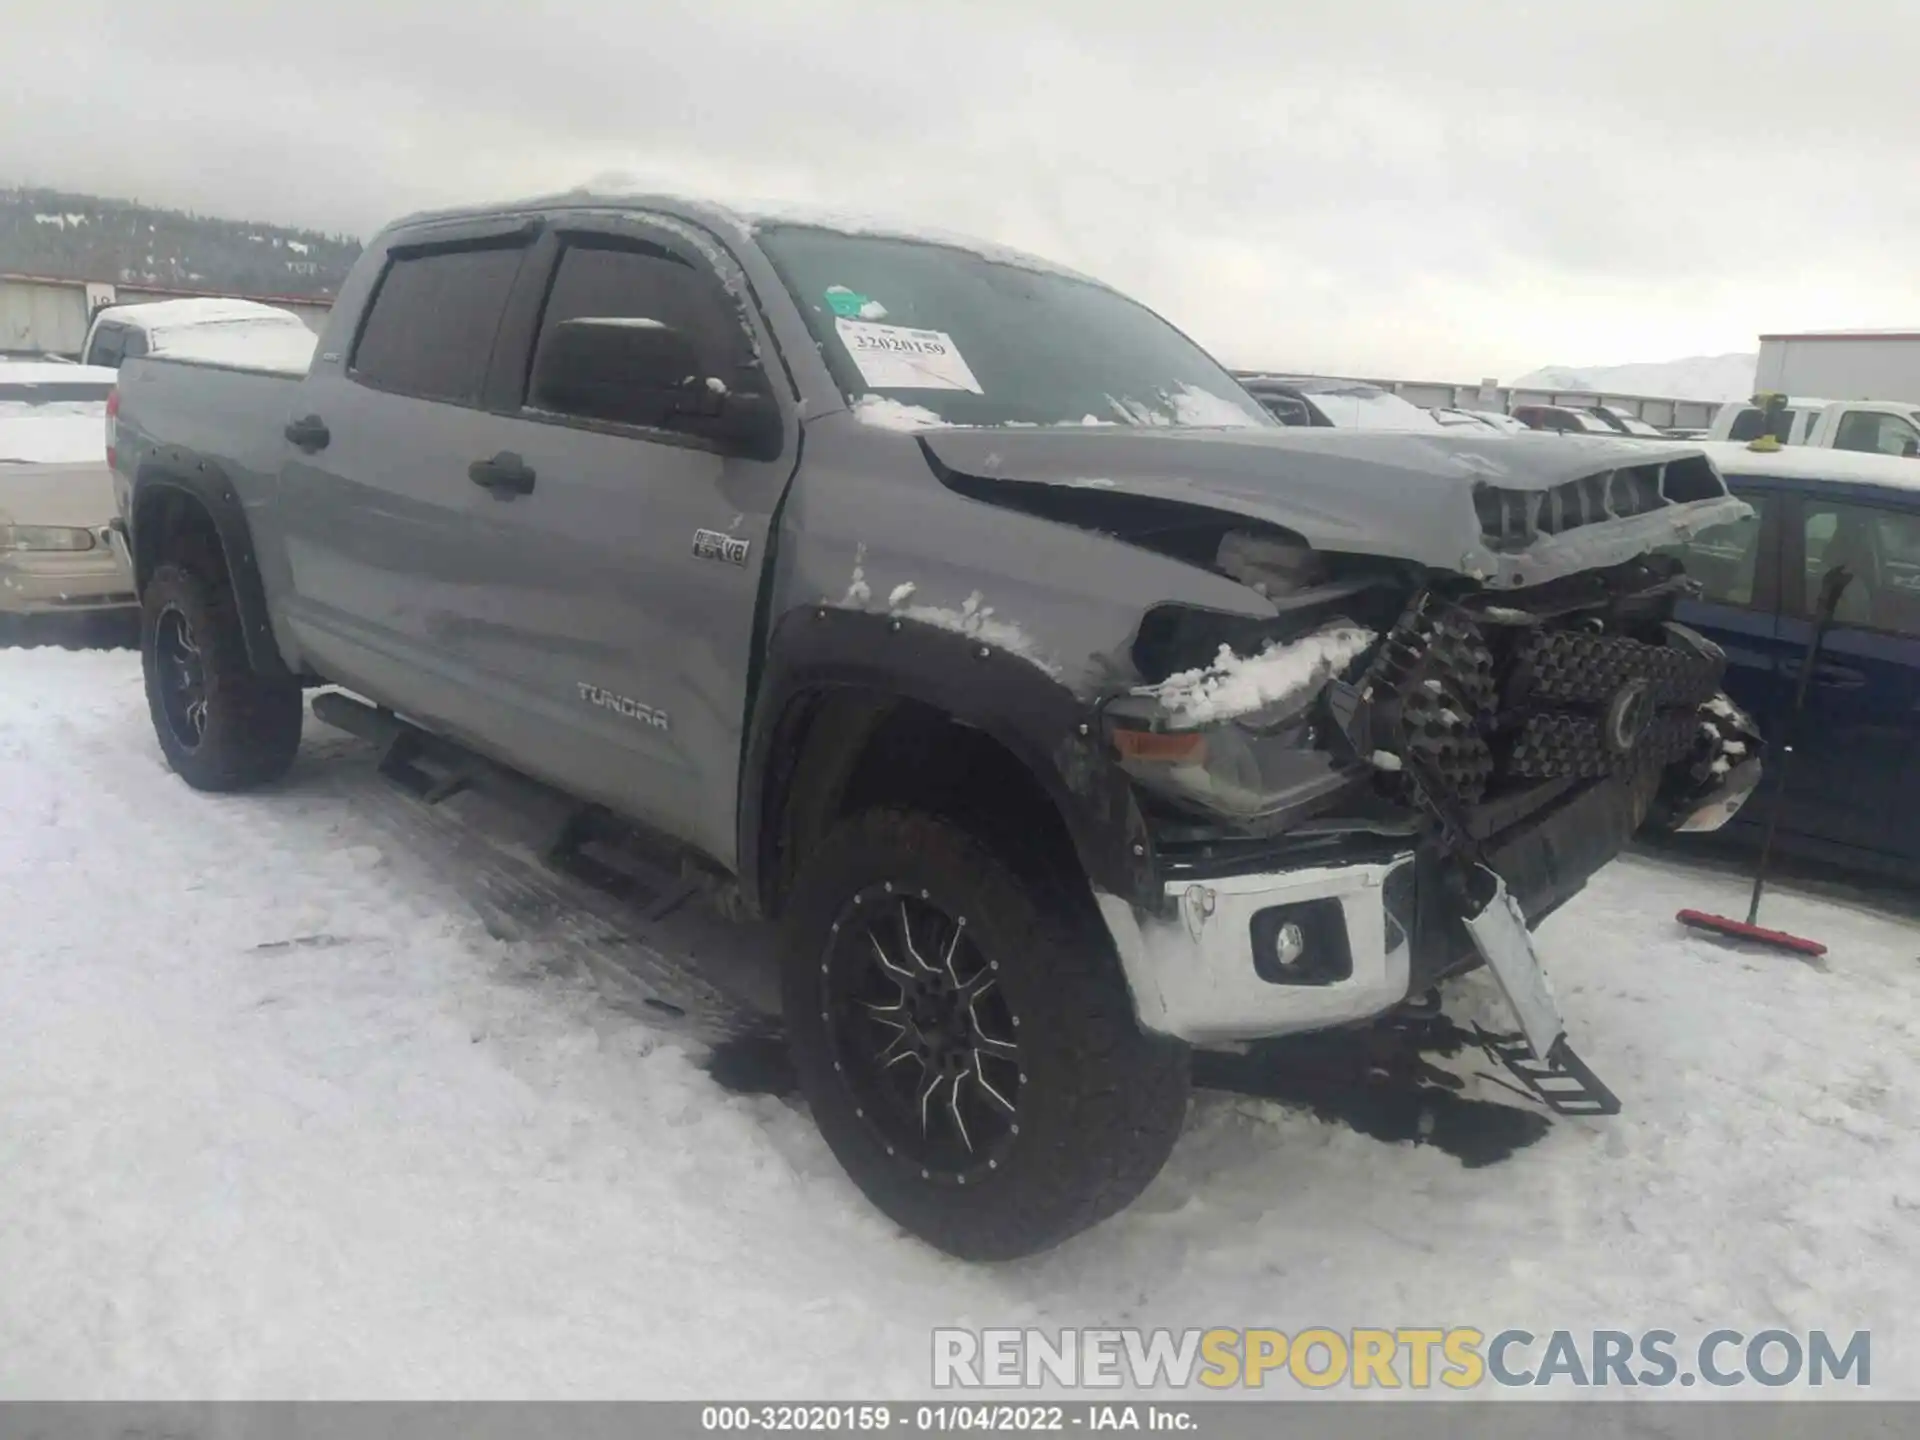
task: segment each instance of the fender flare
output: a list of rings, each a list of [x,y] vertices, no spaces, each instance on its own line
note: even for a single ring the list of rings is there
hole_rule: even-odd
[[[146,534],[143,522],[170,494],[179,495],[196,505],[209,517],[222,552],[250,666],[258,674],[282,679],[293,675],[276,641],[250,526],[238,493],[219,464],[164,446],[141,465],[134,481],[128,507],[128,539],[137,591],[141,592],[159,559],[157,537]]]
[[[993,738],[1027,770],[1059,814],[1090,884],[1129,897],[1150,897],[1154,889],[1154,849],[1129,780],[1105,751],[1097,708],[1030,661],[973,637],[886,614],[822,606],[790,611],[772,629],[745,744],[739,811],[739,863],[742,891],[762,912],[771,912],[782,818],[799,767],[795,732],[808,718],[809,700],[853,693],[920,704]],[[843,749],[849,768],[868,732],[845,737]]]

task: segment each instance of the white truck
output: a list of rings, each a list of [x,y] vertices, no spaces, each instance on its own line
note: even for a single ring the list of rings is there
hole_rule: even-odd
[[[117,305],[101,309],[92,320],[82,348],[82,364],[117,369],[123,361],[157,353],[209,363],[260,367],[296,374],[306,373],[318,337],[296,314],[282,308],[243,299],[215,297],[188,297],[173,300]]]
[[[1706,438],[1715,441],[1752,441],[1770,433],[1783,444],[1920,458],[1920,403],[1879,400],[1835,400],[1788,396],[1770,419],[1760,404],[1726,404],[1719,412]]]
[[[1754,388],[1761,392],[1824,395],[1840,399],[1920,402],[1920,329],[1896,330],[1850,330],[1761,335]]]

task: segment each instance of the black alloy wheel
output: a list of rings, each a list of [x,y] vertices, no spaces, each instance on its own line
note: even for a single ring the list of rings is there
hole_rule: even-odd
[[[885,882],[857,893],[834,924],[821,968],[822,1009],[837,1065],[858,1102],[858,1111],[892,1155],[921,1168],[923,1177],[963,1183],[975,1172],[996,1170],[1019,1129],[1021,1091],[1025,1082],[1016,1016],[999,981],[997,962],[988,959],[968,935],[966,915],[938,902],[925,888],[913,893]]]
[[[186,751],[197,751],[205,737],[208,707],[206,670],[200,648],[189,619],[178,605],[168,605],[156,619],[153,641],[159,708],[175,742]]]

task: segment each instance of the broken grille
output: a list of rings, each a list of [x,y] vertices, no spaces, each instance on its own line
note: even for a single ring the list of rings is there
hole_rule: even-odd
[[[1543,536],[1556,536],[1581,527],[1636,517],[1673,506],[1726,497],[1724,481],[1704,457],[1690,456],[1669,462],[1604,470],[1543,490],[1518,490],[1480,481],[1474,488],[1474,502],[1483,539],[1494,551],[1521,551]]]

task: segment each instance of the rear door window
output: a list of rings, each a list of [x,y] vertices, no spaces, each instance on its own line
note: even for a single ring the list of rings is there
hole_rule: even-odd
[[[479,404],[497,330],[524,251],[522,241],[507,245],[471,246],[400,255],[391,261],[379,285],[350,362],[349,374],[360,383],[406,395],[470,405]]]
[[[118,325],[102,324],[96,328],[92,342],[83,360],[86,364],[111,368],[117,367],[125,356],[126,330]]]

